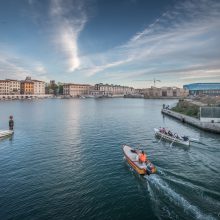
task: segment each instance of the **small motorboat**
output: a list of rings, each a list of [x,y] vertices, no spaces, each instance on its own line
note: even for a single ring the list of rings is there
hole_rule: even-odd
[[[13,130],[0,130],[0,138],[1,138],[12,135],[14,132]]]
[[[136,150],[127,145],[123,145],[123,151],[126,159],[128,163],[138,174],[143,175],[148,175],[156,173],[156,167],[148,160],[146,161],[148,162],[144,163],[139,162],[138,155],[140,151],[138,150]]]
[[[181,144],[186,146],[190,146],[190,139],[186,136],[181,136],[168,130],[168,131],[165,129],[164,128],[160,129],[154,128],[155,136],[160,137],[160,140],[164,139],[173,143]]]

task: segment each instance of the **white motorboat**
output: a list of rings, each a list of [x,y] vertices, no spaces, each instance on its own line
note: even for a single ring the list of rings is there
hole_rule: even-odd
[[[128,163],[138,174],[143,175],[148,175],[156,173],[156,167],[148,160],[144,163],[140,163],[138,159],[139,150],[136,150],[127,145],[123,145],[123,152]]]
[[[14,132],[13,130],[0,130],[0,138],[1,138],[12,135]]]

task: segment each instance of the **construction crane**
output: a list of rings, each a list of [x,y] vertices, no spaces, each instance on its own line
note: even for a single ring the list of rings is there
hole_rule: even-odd
[[[153,80],[135,80],[138,81],[147,81],[145,82],[150,81],[154,83],[154,87],[155,87],[157,82],[161,82],[162,81],[154,78]]]

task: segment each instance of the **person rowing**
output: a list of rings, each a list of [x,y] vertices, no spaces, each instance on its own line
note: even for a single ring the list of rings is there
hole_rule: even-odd
[[[175,132],[174,136],[176,139],[180,139],[179,135],[176,133]]]
[[[163,127],[164,128],[159,128],[159,131],[162,133],[166,134],[167,133],[165,128]]]
[[[171,131],[169,129],[168,134],[169,136],[173,137],[173,135]]]

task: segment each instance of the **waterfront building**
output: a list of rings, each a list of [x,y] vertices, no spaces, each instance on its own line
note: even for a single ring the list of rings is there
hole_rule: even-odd
[[[20,91],[21,89],[21,94],[30,95],[34,94],[34,81],[30,79],[32,78],[30,77],[26,77],[26,79],[21,81],[21,87]]]
[[[45,82],[43,81],[36,80],[32,80],[34,83],[34,94],[37,95],[44,95],[45,93]]]
[[[209,95],[220,96],[220,83],[194,83],[192,84],[188,84],[183,86],[184,89],[188,90],[190,95]]]
[[[63,85],[63,95],[68,96],[75,97],[80,96],[89,95],[89,93],[91,85],[87,84],[80,84],[68,83]]]
[[[169,98],[182,97],[186,97],[188,95],[188,91],[184,89],[176,87],[163,87],[159,88],[151,86],[153,87],[149,88],[143,90],[145,99],[146,98]]]
[[[7,79],[5,80],[0,80],[0,95],[13,95],[20,94],[20,81],[11,79]]]
[[[132,87],[117,85],[110,84],[112,85],[100,83],[95,85],[95,90],[102,92],[103,92],[104,95],[107,96],[122,95],[131,94],[135,93],[135,89]]]

